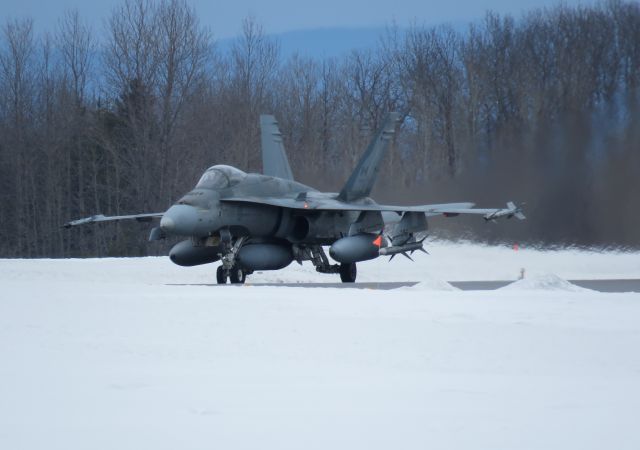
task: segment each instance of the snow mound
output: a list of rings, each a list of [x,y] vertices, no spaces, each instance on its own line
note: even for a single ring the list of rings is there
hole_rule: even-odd
[[[398,289],[398,290],[415,291],[458,291],[459,289],[453,286],[446,281],[434,278],[429,278],[418,283],[412,286],[406,286]]]
[[[584,288],[575,285],[566,280],[561,278],[554,274],[540,274],[527,278],[521,279],[499,289],[500,290],[532,290],[563,291],[582,292],[591,290]]]

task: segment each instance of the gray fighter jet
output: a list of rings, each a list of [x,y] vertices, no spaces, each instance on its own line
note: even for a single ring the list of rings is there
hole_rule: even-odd
[[[478,214],[488,221],[503,217],[524,219],[521,209],[510,201],[504,209],[473,209],[473,202],[412,206],[379,205],[369,197],[383,158],[389,147],[397,127],[399,114],[390,113],[362,156],[340,193],[320,192],[294,180],[275,117],[268,115],[260,116],[263,174],[247,173],[228,165],[216,165],[207,169],[193,190],[186,194],[165,212],[115,216],[97,215],[68,222],[65,228],[89,223],[135,219],[142,222],[160,218],[159,226],[152,229],[148,240],[153,241],[170,236],[186,237],[169,251],[169,257],[176,265],[191,266],[222,261],[217,270],[217,283],[244,283],[247,275],[257,270],[279,270],[293,262],[311,261],[319,273],[339,273],[342,282],[354,282],[356,278],[356,263],[386,255],[392,258],[397,254],[408,256],[416,250],[424,251],[423,242],[427,227],[427,216]],[[322,246],[329,246],[329,256],[340,264],[331,264]]]

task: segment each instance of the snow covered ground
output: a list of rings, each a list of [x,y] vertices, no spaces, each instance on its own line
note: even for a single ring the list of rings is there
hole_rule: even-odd
[[[431,256],[416,254],[415,264],[398,257],[390,264],[383,259],[359,265],[359,281],[422,281],[415,287],[384,291],[354,289],[196,286],[214,280],[214,265],[181,269],[165,258],[63,260],[0,260],[0,449],[324,449],[328,448],[477,449],[640,449],[637,427],[640,404],[640,294],[604,294],[572,287],[565,279],[640,278],[640,254],[567,251],[552,252],[461,244],[430,243]],[[282,272],[253,274],[251,282],[335,281],[335,277],[315,273],[310,265],[302,268],[294,264]],[[499,291],[468,291],[450,290],[444,281],[516,279],[524,267],[526,279]]]

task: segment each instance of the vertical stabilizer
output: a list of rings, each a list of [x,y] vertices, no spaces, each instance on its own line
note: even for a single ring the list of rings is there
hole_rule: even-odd
[[[279,130],[277,121],[273,115],[261,115],[260,118],[263,173],[270,176],[281,178],[289,180],[293,180],[292,172],[286,154],[283,143],[282,136]]]
[[[369,196],[380,168],[380,164],[392,141],[399,116],[398,112],[390,112],[386,118],[381,128],[379,129],[363,155],[360,159],[355,169],[345,184],[338,197],[341,201],[350,201]]]

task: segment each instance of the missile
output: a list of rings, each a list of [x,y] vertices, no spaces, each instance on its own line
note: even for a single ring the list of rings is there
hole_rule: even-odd
[[[400,245],[387,247],[388,241],[381,235],[363,233],[352,236],[341,238],[332,245],[329,251],[332,258],[341,263],[349,263],[363,261],[375,258],[384,255],[393,257],[397,254],[401,254],[410,259],[412,258],[406,252],[413,252],[417,250],[427,253],[423,246],[423,240],[410,242]]]
[[[520,220],[524,220],[526,218],[522,212],[522,208],[517,206],[512,202],[507,202],[507,208],[505,209],[496,210],[490,213],[485,215],[484,218],[487,221],[492,221],[498,218],[506,216],[508,218],[516,217]]]
[[[380,255],[394,255],[400,253],[412,252],[417,250],[422,251],[426,253],[423,247],[423,242],[421,241],[419,242],[413,242],[397,246],[393,246],[382,248],[378,251]]]

